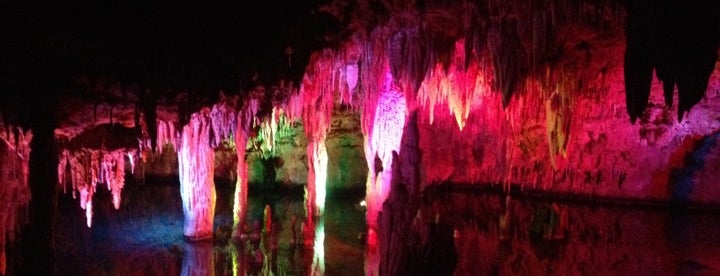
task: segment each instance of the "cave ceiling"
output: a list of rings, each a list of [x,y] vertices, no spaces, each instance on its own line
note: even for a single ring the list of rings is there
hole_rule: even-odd
[[[429,75],[435,61],[448,68],[457,39],[464,38],[467,60],[489,58],[495,68],[493,88],[503,94],[503,106],[511,105],[513,95],[526,78],[544,70],[539,64],[555,64],[564,58],[573,58],[558,50],[559,33],[554,29],[571,27],[571,23],[582,22],[595,28],[587,37],[601,37],[614,31],[627,32],[627,51],[625,55],[625,83],[627,87],[627,112],[632,122],[642,115],[646,107],[653,71],[664,84],[667,104],[672,104],[672,92],[676,83],[680,94],[678,117],[701,99],[717,56],[718,26],[718,4],[675,1],[654,5],[639,1],[525,1],[521,0],[501,3],[473,1],[327,1],[299,1],[222,2],[213,4],[189,5],[167,2],[122,2],[60,1],[41,5],[16,1],[0,2],[0,34],[3,38],[0,72],[0,88],[3,94],[2,108],[5,120],[33,120],[32,108],[89,98],[95,110],[99,104],[113,105],[113,98],[133,98],[137,106],[133,109],[151,108],[164,98],[175,99],[180,92],[189,93],[189,110],[218,101],[218,91],[248,94],[259,82],[270,86],[280,80],[293,81],[297,87],[313,52],[325,48],[337,48],[353,35],[369,41],[373,33],[386,32],[392,73],[403,79],[402,88],[417,90],[424,77]],[[577,47],[588,47],[587,43],[603,44],[604,40],[589,41],[579,37]],[[540,22],[549,13],[551,23],[527,26],[527,22]],[[97,90],[110,91],[98,97]]]

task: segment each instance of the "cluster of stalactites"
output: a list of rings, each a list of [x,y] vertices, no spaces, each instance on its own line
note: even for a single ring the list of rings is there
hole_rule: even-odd
[[[97,184],[102,183],[106,184],[109,191],[111,192],[113,205],[115,209],[119,209],[121,201],[121,193],[124,186],[125,176],[125,158],[135,158],[134,150],[120,149],[111,151],[107,151],[92,149],[82,149],[77,151],[64,150],[61,154],[58,166],[58,173],[59,185],[63,186],[63,191],[67,193],[67,181],[66,177],[68,177],[71,185],[73,198],[80,197],[80,207],[86,211],[87,226],[91,228],[93,211],[92,198],[97,188]],[[131,159],[130,163],[133,168],[136,161]],[[65,174],[69,172],[69,176]]]
[[[324,135],[330,123],[332,110],[334,103],[334,94],[338,87],[337,70],[335,70],[336,56],[332,50],[326,49],[312,55],[311,60],[305,72],[299,92],[302,98],[302,121],[305,133],[309,140],[316,140]]]
[[[225,140],[229,139],[234,135],[236,126],[236,121],[235,107],[236,99],[221,99],[221,101],[213,106],[210,112],[212,131],[211,147],[217,147]]]
[[[453,58],[447,69],[443,68],[443,64],[437,63],[426,78],[422,82],[417,95],[417,101],[421,109],[425,110],[428,115],[430,124],[432,124],[436,105],[446,103],[449,111],[455,118],[460,130],[464,127],[472,108],[480,105],[482,97],[487,96],[491,91],[490,87],[489,76],[480,67],[474,59],[466,61],[465,44],[464,38],[455,42],[455,50],[453,54]]]
[[[157,129],[156,142],[158,153],[162,154],[165,145],[172,145],[174,149],[178,149],[179,137],[177,131],[173,122],[156,119]],[[145,148],[150,148],[147,142]]]
[[[281,122],[283,117],[281,109],[277,107],[273,107],[270,117],[260,118],[255,118],[253,125],[259,128],[258,133],[258,137],[256,138],[260,143],[260,152],[263,157],[271,156],[275,154],[275,149],[276,139]]]
[[[30,143],[32,139],[32,131],[24,131],[20,128],[4,124],[1,117],[0,120],[0,163],[0,275],[5,275],[6,271],[6,257],[5,250],[8,242],[14,242],[15,238],[20,232],[19,226],[27,223],[28,214],[28,207],[31,197],[28,181],[30,148]]]

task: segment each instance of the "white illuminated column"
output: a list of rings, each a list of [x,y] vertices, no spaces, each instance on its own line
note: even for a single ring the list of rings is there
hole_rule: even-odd
[[[181,144],[178,153],[180,188],[185,219],[184,224],[184,235],[191,240],[199,240],[211,238],[213,230],[213,223],[216,195],[214,184],[214,152],[209,143],[210,139],[210,131],[209,110],[206,108],[192,115],[190,121],[183,129]]]
[[[372,132],[365,139],[365,152],[369,170],[366,188],[367,217],[367,221],[369,229],[368,238],[368,245],[372,247],[376,244],[377,217],[383,203],[387,198],[390,192],[393,172],[392,171],[392,163],[393,151],[399,153],[404,127],[407,109],[406,101],[403,94],[393,89],[382,92],[378,100],[373,123]],[[378,160],[382,164],[375,164]],[[381,167],[382,171],[375,171]]]
[[[320,216],[324,212],[326,192],[328,157],[325,142],[325,134],[316,141],[312,141],[308,143],[307,149],[308,163],[310,167],[308,173],[308,191],[307,200],[308,216]]]

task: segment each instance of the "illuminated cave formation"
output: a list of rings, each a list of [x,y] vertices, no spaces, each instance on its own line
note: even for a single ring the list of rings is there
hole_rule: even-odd
[[[26,131],[19,127],[8,124],[0,117],[0,161],[0,275],[5,275],[7,268],[7,263],[6,248],[20,236],[21,232],[21,226],[28,222],[28,205],[31,199],[28,183],[30,149],[30,143],[33,136],[31,131]]]
[[[193,47],[165,46],[147,52],[161,57],[134,58],[117,48],[78,60],[77,71],[69,70],[35,89],[52,91],[57,101],[52,123],[1,124],[2,152],[0,196],[0,251],[7,247],[6,237],[13,237],[31,198],[27,180],[30,134],[22,129],[52,129],[45,139],[55,138],[59,163],[50,165],[57,173],[57,184],[39,191],[51,194],[54,187],[78,197],[90,228],[97,185],[109,189],[114,207],[119,209],[127,174],[142,179],[155,161],[174,165],[164,173],[179,180],[185,218],[184,235],[193,240],[213,237],[217,158],[233,165],[229,177],[234,182],[233,209],[233,237],[240,238],[246,224],[248,194],[257,161],[276,158],[285,162],[283,174],[266,182],[284,181],[305,188],[305,238],[308,243],[323,244],[325,194],[338,183],[329,176],[341,166],[332,156],[344,145],[365,152],[361,185],[365,185],[370,244],[377,243],[376,230],[385,227],[379,217],[395,185],[430,187],[441,183],[579,197],[658,201],[680,200],[689,204],[720,204],[713,171],[718,165],[715,140],[720,130],[720,64],[717,59],[720,30],[718,3],[683,3],[672,1],[651,7],[639,0],[515,1],[359,1],[351,6],[340,0],[324,4],[320,13],[333,19],[339,29],[310,43],[290,46],[308,49],[283,51],[282,69],[266,70],[238,63],[237,55],[223,55],[221,50],[196,53]],[[19,105],[2,104],[2,110],[27,115],[23,108],[35,106],[18,93],[12,97]],[[339,146],[339,134],[330,130],[350,121],[344,130],[358,134]],[[73,62],[71,47],[53,40],[42,47],[58,47]],[[175,54],[204,56],[186,64],[169,57]],[[177,166],[161,157],[169,147],[176,151]],[[418,172],[414,184],[395,177],[408,171]],[[216,157],[216,149],[236,150],[232,157]],[[8,70],[10,78],[24,79],[27,72]],[[359,117],[356,122],[337,115],[339,110]],[[402,155],[410,142],[418,154]],[[227,37],[208,35],[218,46]],[[119,68],[96,74],[97,68],[112,68],[117,62]],[[0,275],[4,269],[4,255],[0,255]]]
[[[191,239],[205,239],[212,237],[216,195],[214,179],[214,158],[213,151],[208,142],[211,141],[210,132],[211,125],[209,117],[209,110],[206,109],[192,115],[189,123],[183,129],[180,147],[178,151],[178,159],[180,178],[180,191],[183,201],[183,210],[185,215],[184,230],[184,235]]]

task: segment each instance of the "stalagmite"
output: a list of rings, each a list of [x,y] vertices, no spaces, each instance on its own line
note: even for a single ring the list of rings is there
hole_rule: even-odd
[[[180,147],[178,154],[180,189],[185,217],[184,224],[184,236],[191,240],[199,240],[211,238],[213,231],[213,225],[216,197],[214,182],[214,153],[210,145],[210,108],[204,108],[200,111],[192,114],[190,121],[183,129]]]

